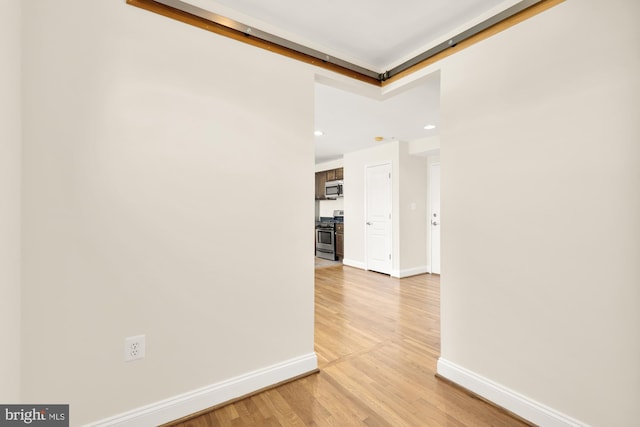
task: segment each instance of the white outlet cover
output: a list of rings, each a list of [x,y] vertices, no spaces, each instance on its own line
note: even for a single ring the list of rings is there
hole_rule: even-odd
[[[124,355],[124,361],[128,362],[129,361],[139,360],[144,358],[146,353],[146,348],[145,335],[138,335],[125,338]]]

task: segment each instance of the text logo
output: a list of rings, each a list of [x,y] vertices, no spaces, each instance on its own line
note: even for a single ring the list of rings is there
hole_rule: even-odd
[[[0,405],[0,427],[34,426],[37,427],[69,427],[69,405],[41,405]]]

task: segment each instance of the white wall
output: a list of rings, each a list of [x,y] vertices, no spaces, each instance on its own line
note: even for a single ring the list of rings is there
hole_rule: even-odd
[[[323,171],[340,168],[344,166],[344,160],[342,159],[338,159],[334,160],[315,164],[315,171],[318,172]]]
[[[428,219],[427,206],[427,161],[426,157],[413,156],[409,154],[409,143],[399,143],[400,165],[398,173],[399,177],[399,244],[400,248],[399,271],[397,275],[401,277],[429,272],[427,262],[427,223]]]
[[[298,357],[313,354],[313,264],[310,240],[300,238],[313,228],[313,68],[112,0],[25,1],[24,76],[25,85],[24,158],[23,397],[25,401],[71,403],[73,426],[96,420]],[[124,337],[146,333],[147,357],[139,362],[123,363]],[[287,219],[287,227],[265,227],[265,212],[297,212]],[[288,198],[273,197],[273,189],[287,182]]]
[[[344,210],[344,199],[345,198],[341,197],[334,200],[317,200],[318,208],[318,217],[332,217],[334,210]]]
[[[365,167],[393,162],[394,148],[390,142],[374,148],[345,154],[344,159],[344,181],[348,188],[344,195],[345,224],[344,249],[345,253],[343,263],[361,268],[366,268],[365,249],[366,240],[365,235]],[[396,172],[392,164],[392,174]]]
[[[442,216],[442,334],[442,358],[589,425],[607,427],[636,425],[640,416],[640,191],[640,55],[640,28],[637,24],[640,4],[634,0],[598,1],[567,1],[548,11],[451,57],[442,66]]]
[[[0,56],[2,64],[0,68],[0,142],[0,334],[2,338],[2,349],[0,353],[0,402],[9,403],[19,403],[20,397],[20,281],[21,271],[20,254],[21,242],[20,223],[21,199],[20,195],[21,153],[20,143],[21,139],[21,55],[20,51],[21,43],[21,0],[7,0],[0,2]]]
[[[428,137],[413,140],[409,142],[409,154],[416,155],[429,156],[438,155],[440,148],[440,135]]]
[[[400,277],[427,271],[426,260],[426,203],[427,197],[426,182],[427,158],[409,155],[409,143],[396,141],[373,148],[345,154],[344,158],[345,190],[344,202],[345,218],[345,264],[361,268],[366,268],[365,189],[366,167],[389,163],[392,167],[392,276]],[[416,208],[412,209],[413,202]]]
[[[432,269],[431,260],[433,248],[431,238],[431,227],[430,227],[432,207],[432,196],[429,190],[430,188],[431,171],[432,165],[440,163],[440,155],[439,154],[435,155],[429,155],[426,160],[427,162],[427,211],[426,209],[427,215],[427,250],[426,255],[427,263],[430,272]],[[437,153],[439,153],[439,149],[438,147]]]

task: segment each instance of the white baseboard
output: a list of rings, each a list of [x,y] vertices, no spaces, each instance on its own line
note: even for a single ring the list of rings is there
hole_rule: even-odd
[[[102,420],[88,424],[84,427],[153,427],[173,421],[260,390],[317,370],[317,357],[315,353],[306,355],[258,370],[195,390]]]
[[[424,266],[423,266],[407,269],[400,270],[398,276],[393,276],[396,277],[403,278],[417,275],[429,273],[430,271],[430,267],[426,265]]]
[[[401,270],[397,270],[395,269],[390,272],[390,276],[396,278],[401,278],[408,277],[421,274],[430,273],[430,266],[426,265],[419,267]],[[343,265],[361,269],[363,270],[367,270],[366,263],[344,258],[343,261]]]
[[[572,418],[542,404],[477,374],[440,357],[437,363],[437,374],[457,384],[491,402],[541,427],[588,427],[588,425]]]
[[[343,260],[343,264],[347,266],[348,266],[361,269],[364,270],[366,270],[366,264],[362,262],[357,261],[345,258]]]

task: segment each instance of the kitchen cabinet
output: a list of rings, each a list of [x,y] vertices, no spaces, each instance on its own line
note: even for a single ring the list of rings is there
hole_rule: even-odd
[[[338,260],[342,260],[344,257],[344,223],[335,223],[335,238],[336,252],[336,256]]]
[[[318,172],[316,173],[315,178],[316,189],[315,200],[325,200],[325,183],[328,181],[343,180],[344,175],[343,168],[334,169]]]
[[[343,168],[336,168],[338,169],[334,169],[325,171],[326,173],[326,180],[329,181],[338,180],[342,180],[343,178]]]
[[[315,175],[315,199],[318,200],[325,200],[325,192],[326,172],[324,171],[322,172],[317,172]]]

